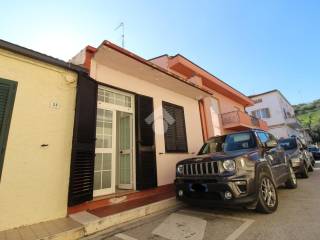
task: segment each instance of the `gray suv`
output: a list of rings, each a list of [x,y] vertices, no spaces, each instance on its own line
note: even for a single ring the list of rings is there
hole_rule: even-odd
[[[277,187],[284,184],[289,188],[297,188],[297,181],[294,172],[285,152],[273,135],[261,130],[250,130],[211,138],[205,143],[196,157],[186,159],[177,163],[175,185],[177,198],[182,201],[200,206],[237,205],[255,209],[264,213],[272,213],[277,209],[278,203]]]

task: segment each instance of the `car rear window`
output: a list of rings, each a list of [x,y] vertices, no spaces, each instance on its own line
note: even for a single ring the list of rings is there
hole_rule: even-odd
[[[295,139],[281,139],[279,142],[281,147],[282,147],[286,150],[296,149],[297,147],[297,143]]]

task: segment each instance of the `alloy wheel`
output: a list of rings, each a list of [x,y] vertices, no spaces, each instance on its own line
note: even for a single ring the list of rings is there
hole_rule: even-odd
[[[277,198],[276,191],[274,186],[270,179],[265,177],[265,178],[262,179],[261,186],[261,190],[260,188],[262,195],[263,199],[266,204],[269,208],[273,208],[276,204]]]
[[[292,181],[295,186],[297,182],[296,176],[291,166],[289,168],[291,176]]]

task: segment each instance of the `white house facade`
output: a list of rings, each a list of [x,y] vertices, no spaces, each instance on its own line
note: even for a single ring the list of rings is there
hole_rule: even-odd
[[[272,91],[250,96],[250,97],[255,103],[254,105],[246,108],[247,112],[251,115],[258,118],[266,121],[269,128],[269,132],[279,138],[284,138],[289,137],[293,135],[303,137],[301,126],[296,118],[294,113],[294,109],[289,102],[279,90],[272,90]]]

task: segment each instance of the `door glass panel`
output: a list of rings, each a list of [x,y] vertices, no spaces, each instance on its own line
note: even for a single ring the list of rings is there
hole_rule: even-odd
[[[111,171],[111,162],[112,158],[111,157],[111,153],[107,153],[103,154],[103,165],[102,169],[105,170]]]
[[[111,148],[112,146],[112,136],[111,135],[107,136],[109,135],[105,135],[103,140],[104,144],[103,143],[103,148]]]
[[[95,171],[100,171],[102,168],[102,155],[101,153],[97,153],[95,157]]]
[[[119,147],[120,151],[119,162],[119,187],[122,188],[130,188],[131,182],[132,184],[131,173],[132,169],[131,164],[132,157],[131,150],[131,143],[132,139],[131,130],[131,114],[121,112],[120,114],[119,125]]]
[[[103,171],[102,174],[102,189],[109,188],[111,187],[111,171]]]
[[[120,159],[121,164],[120,165],[120,183],[123,184],[130,184],[131,182],[131,169],[130,164],[131,159],[130,158],[130,154],[121,154]]]
[[[95,172],[94,175],[94,190],[100,190],[101,188],[101,172]]]
[[[104,87],[99,87],[98,92],[98,101],[102,101],[102,102],[114,104],[120,106],[127,107],[131,108],[131,96],[119,93],[115,93],[103,88]]]
[[[103,144],[102,135],[97,135],[96,138],[96,148],[102,148],[103,146]]]
[[[97,119],[96,130],[96,134],[98,135],[102,135],[103,133],[103,122],[98,120]]]
[[[102,190],[106,189],[111,188],[112,180],[112,138],[113,130],[112,132],[113,126],[113,111],[104,109],[97,109],[97,114],[96,137],[96,150],[94,176],[94,190]]]
[[[120,149],[122,150],[129,149],[130,147],[130,117],[128,116],[124,117],[122,117],[120,121]]]

